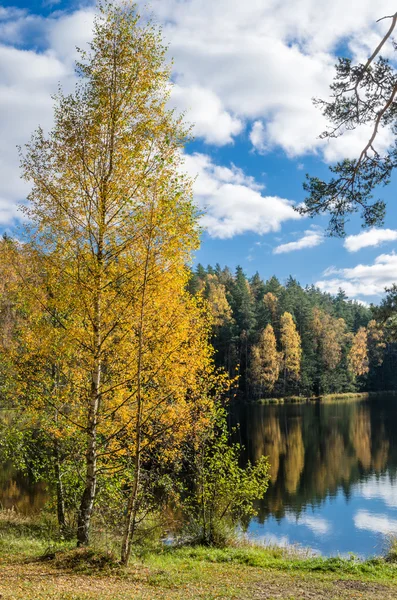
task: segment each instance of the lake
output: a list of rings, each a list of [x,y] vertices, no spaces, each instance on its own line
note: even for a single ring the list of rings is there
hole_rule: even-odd
[[[269,455],[271,483],[265,498],[258,507],[258,516],[249,523],[248,534],[254,540],[280,544],[299,544],[326,555],[347,554],[351,552],[360,556],[369,556],[382,553],[389,534],[397,534],[397,397],[385,397],[363,402],[356,401],[324,403],[271,405],[267,406],[251,404],[233,408],[233,421],[240,421],[239,436],[246,450],[246,457],[255,462],[261,455]],[[7,508],[15,507],[22,513],[38,512],[44,504],[47,496],[44,484],[33,485],[9,465],[0,467],[0,506]]]
[[[272,405],[266,406],[253,404],[234,409],[234,419],[240,422],[240,436],[249,460],[254,461],[262,455],[269,455],[271,483],[265,498],[260,504],[258,515],[249,525],[248,535],[256,540],[279,544],[299,544],[325,555],[347,554],[351,552],[360,556],[379,554],[384,550],[388,535],[397,533],[397,398],[386,397],[365,401]]]

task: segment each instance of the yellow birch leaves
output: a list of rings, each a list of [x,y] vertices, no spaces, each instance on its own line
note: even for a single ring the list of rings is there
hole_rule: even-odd
[[[280,359],[280,355],[277,349],[277,343],[273,328],[269,323],[261,333],[259,343],[252,348],[250,375],[251,384],[268,392],[272,391],[279,377]]]
[[[281,317],[280,324],[280,339],[283,356],[283,366],[286,372],[294,377],[299,380],[300,372],[302,351],[301,346],[301,340],[292,316],[289,312],[285,312]]]

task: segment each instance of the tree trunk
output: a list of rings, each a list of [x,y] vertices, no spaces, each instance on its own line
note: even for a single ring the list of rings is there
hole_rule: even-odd
[[[143,278],[142,293],[140,309],[138,340],[137,375],[137,405],[136,428],[135,442],[134,481],[127,509],[127,513],[121,551],[121,560],[122,564],[127,565],[131,551],[131,544],[136,526],[136,520],[138,509],[138,495],[140,486],[141,468],[142,423],[143,405],[143,398],[142,394],[143,384],[142,380],[143,358],[144,326],[149,265],[149,261],[151,253],[151,236],[150,234],[146,252],[146,257]]]
[[[91,423],[88,434],[88,444],[86,454],[86,479],[85,488],[83,493],[79,510],[77,530],[77,546],[85,546],[89,544],[89,539],[90,523],[95,499],[97,478],[96,467],[97,454],[96,449],[96,419],[97,407],[93,406],[91,412],[92,416]]]
[[[61,531],[65,529],[66,525],[65,509],[64,490],[63,486],[61,470],[60,461],[59,444],[57,439],[55,439],[54,444],[55,471],[56,480],[57,500],[57,512],[58,524]]]
[[[136,524],[136,520],[138,509],[138,495],[140,483],[141,465],[140,445],[140,441],[137,440],[138,444],[135,460],[135,471],[133,487],[129,501],[127,511],[127,516],[122,543],[121,554],[121,561],[123,565],[127,565],[131,551],[131,544],[135,530]],[[139,429],[138,435],[140,439],[140,427]]]
[[[94,344],[95,352],[93,371],[91,384],[90,405],[88,418],[87,431],[86,468],[85,488],[83,493],[79,510],[77,530],[77,544],[79,547],[89,545],[89,540],[90,524],[94,506],[97,483],[97,433],[98,413],[100,397],[101,375],[101,300],[100,296],[101,282],[101,278],[99,277],[97,289],[98,293],[95,304]],[[98,262],[101,266],[101,246],[98,255]]]

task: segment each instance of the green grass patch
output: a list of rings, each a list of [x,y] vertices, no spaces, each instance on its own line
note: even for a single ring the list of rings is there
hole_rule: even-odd
[[[273,405],[289,403],[308,403],[319,402],[324,403],[331,402],[362,401],[379,397],[397,397],[397,391],[384,391],[382,392],[350,392],[307,397],[305,396],[289,396],[282,398],[265,398],[253,401],[254,404],[269,405]]]
[[[286,548],[257,546],[246,543],[221,549],[209,547],[162,547],[156,550],[142,547],[136,549],[127,568],[122,567],[112,552],[97,547],[80,549],[72,548],[73,542],[65,542],[56,535],[51,539],[52,526],[16,515],[0,513],[0,563],[3,571],[0,580],[0,596],[6,600],[129,600],[207,600],[254,598],[294,600],[309,597],[313,600],[345,600],[362,597],[368,600],[394,600],[397,596],[397,563],[395,559],[396,544],[391,543],[387,556],[364,561],[354,558],[321,558],[297,547]]]
[[[327,558],[309,555],[309,553],[295,548],[259,547],[252,546],[220,549],[199,547],[167,548],[161,553],[152,554],[145,557],[144,561],[159,568],[182,562],[193,565],[199,562],[237,564],[257,568],[291,572],[332,574],[340,576],[358,576],[373,580],[386,581],[393,581],[397,576],[397,562],[392,562],[386,558],[379,557],[367,560],[363,560],[353,557],[348,559],[340,557]]]

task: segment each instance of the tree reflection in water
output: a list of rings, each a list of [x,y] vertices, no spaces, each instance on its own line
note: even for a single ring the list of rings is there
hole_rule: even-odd
[[[28,478],[17,472],[10,463],[0,464],[0,508],[5,509],[13,509],[20,513],[27,515],[39,512],[43,507],[47,499],[46,485],[42,482],[38,483],[32,483]]]
[[[260,506],[259,521],[264,522],[270,514],[280,520],[292,511],[297,517],[308,506],[322,505],[326,498],[335,496],[341,488],[348,500],[353,485],[364,482],[371,476],[378,476],[387,473],[393,478],[397,476],[397,399],[384,397],[365,402],[339,402],[318,404],[251,405],[234,409],[234,418],[239,421],[242,441],[246,449],[246,458],[255,461],[262,455],[269,456],[271,467],[271,484],[264,500]]]

